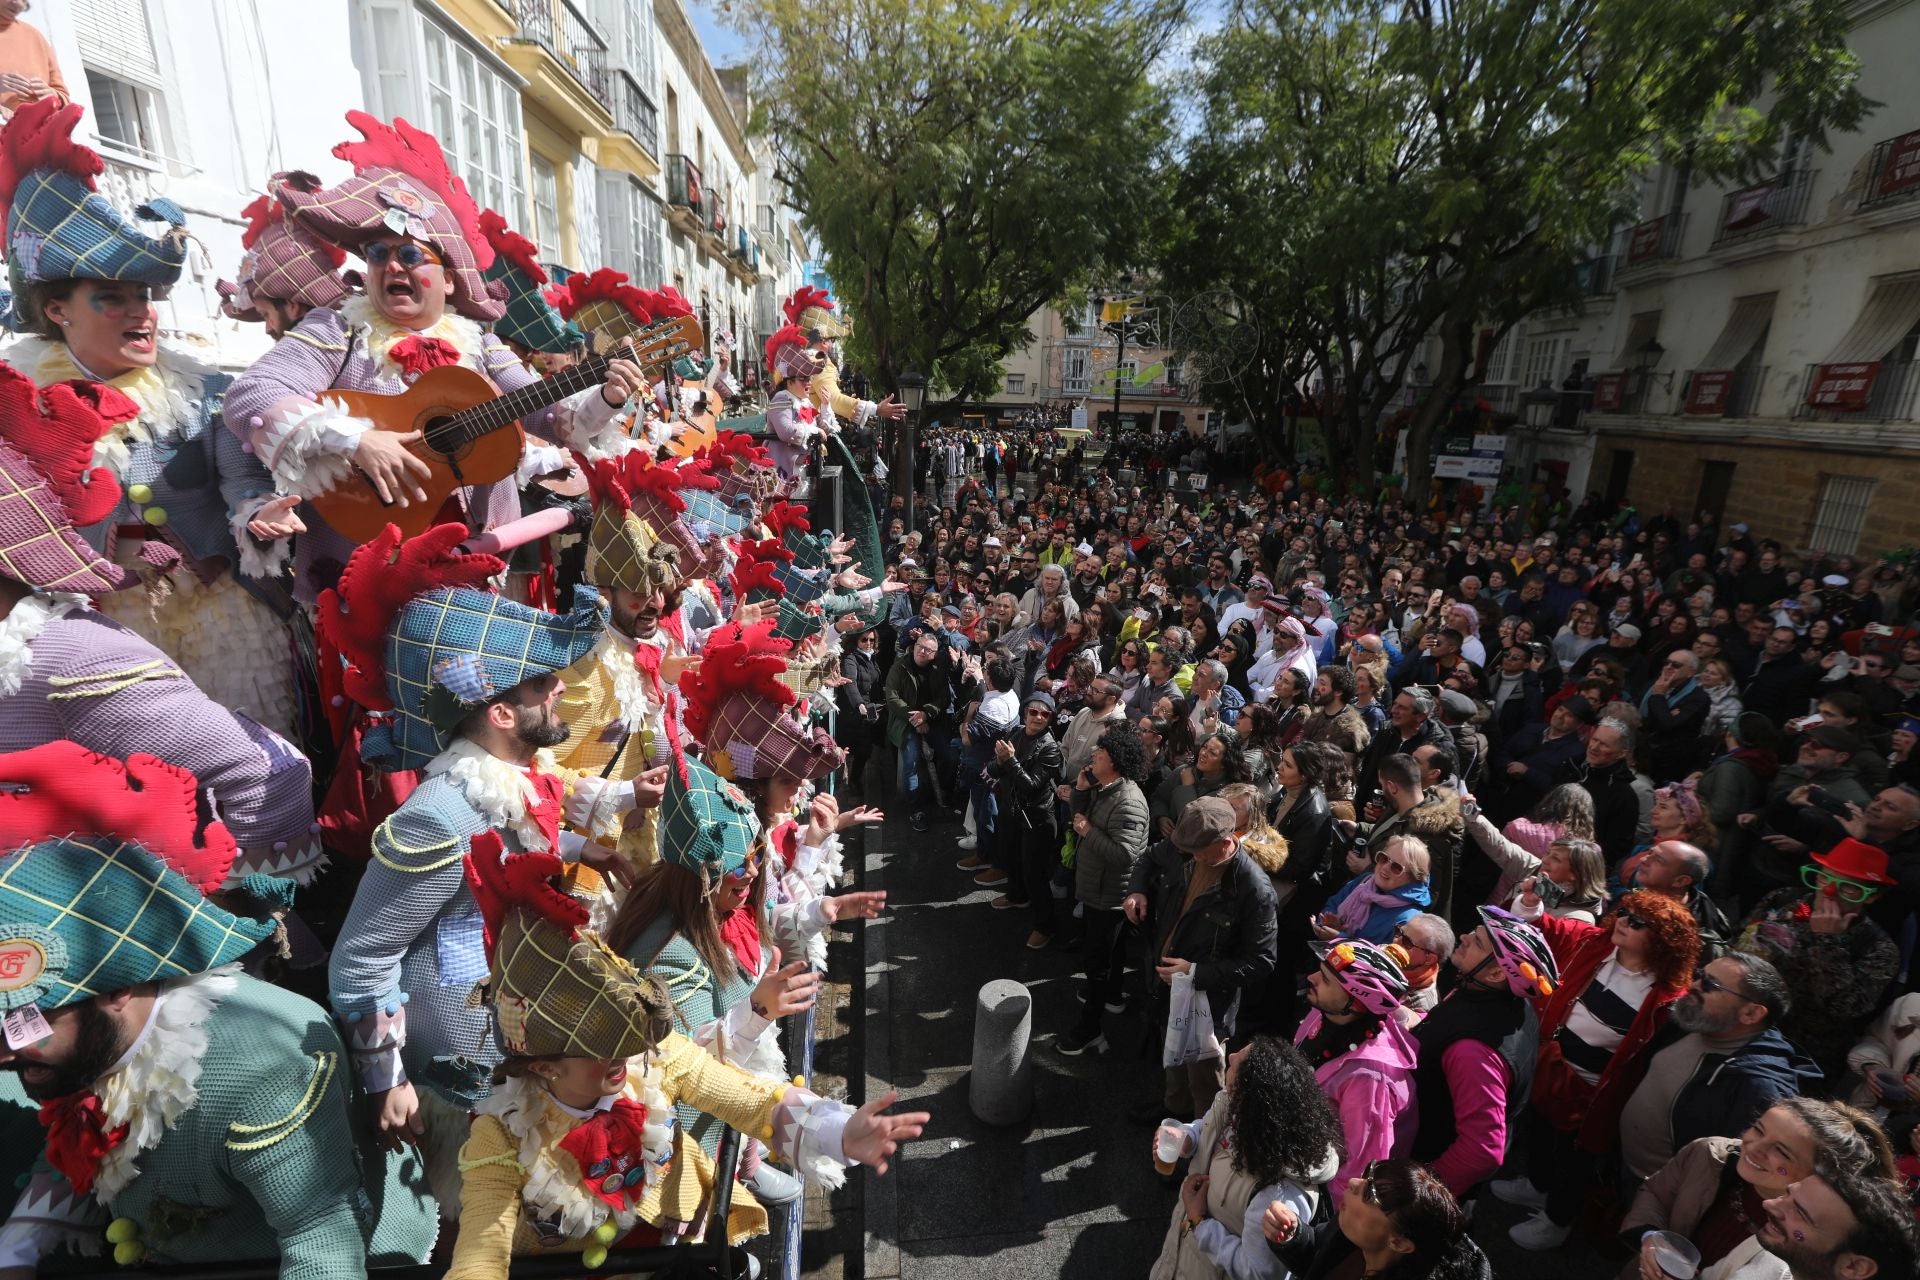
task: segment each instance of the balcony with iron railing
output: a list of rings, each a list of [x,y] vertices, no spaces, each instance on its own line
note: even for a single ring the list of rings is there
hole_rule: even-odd
[[[1866,184],[1859,203],[1860,212],[1876,220],[1891,220],[1920,215],[1920,129],[1878,143],[1871,154],[1868,165]]]
[[[1835,422],[1914,422],[1920,395],[1920,360],[1843,365],[1815,364],[1807,366],[1803,392],[1794,412],[1795,418]]]
[[[1637,224],[1626,233],[1624,254],[1615,274],[1619,278],[1664,273],[1681,257],[1689,215],[1682,213],[1668,214]]]
[[[1615,291],[1614,278],[1618,260],[1617,255],[1609,253],[1590,257],[1576,266],[1576,276],[1579,289],[1582,297],[1597,297],[1609,295]]]
[[[600,143],[599,160],[602,168],[620,169],[644,180],[660,173],[658,122],[658,111],[635,77],[623,68],[610,73],[608,82],[612,95],[614,130]]]
[[[1767,365],[1729,370],[1693,370],[1688,372],[1674,410],[1676,415],[1697,417],[1748,418],[1756,415],[1769,371]]]
[[[511,9],[518,24],[518,34],[503,45],[502,56],[528,83],[524,91],[563,123],[585,137],[602,138],[612,129],[614,94],[611,79],[610,47],[587,16],[570,0],[512,0]]]
[[[1727,193],[1722,200],[1712,248],[1717,251],[1763,248],[1772,237],[1803,226],[1807,220],[1811,194],[1818,171],[1802,170],[1779,176],[1769,182]]]

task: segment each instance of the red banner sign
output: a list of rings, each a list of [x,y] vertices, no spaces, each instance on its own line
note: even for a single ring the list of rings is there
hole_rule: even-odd
[[[1891,195],[1920,185],[1920,129],[1891,139],[1879,176],[1878,189],[1880,195]]]
[[[1620,410],[1624,404],[1628,375],[1624,373],[1599,374],[1595,379],[1592,406],[1596,411],[1611,412]]]
[[[1734,375],[1733,371],[1696,371],[1689,382],[1685,413],[1691,415],[1719,416],[1725,413]]]
[[[1882,364],[1877,362],[1827,364],[1816,366],[1807,397],[1807,404],[1813,408],[1846,412],[1865,410],[1868,406],[1872,389]]]
[[[1754,228],[1770,220],[1769,201],[1775,190],[1773,183],[1769,183],[1733,192],[1728,196],[1722,228],[1727,231],[1738,231]]]
[[[1666,218],[1663,216],[1637,225],[1632,229],[1627,255],[1629,263],[1637,263],[1658,257]]]

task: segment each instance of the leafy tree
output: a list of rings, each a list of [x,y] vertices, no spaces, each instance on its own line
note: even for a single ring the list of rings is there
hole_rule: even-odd
[[[1000,358],[1030,340],[1027,318],[1103,266],[1133,256],[1156,194],[1156,174],[1169,140],[1170,104],[1146,73],[1184,20],[1184,0],[754,0],[740,16],[773,54],[757,67],[755,128],[769,136],[792,196],[823,249],[827,266],[858,325],[852,346],[884,386],[914,364],[957,399],[997,390]]]

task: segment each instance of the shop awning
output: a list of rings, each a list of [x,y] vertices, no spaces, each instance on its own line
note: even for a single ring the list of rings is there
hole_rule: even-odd
[[[1881,362],[1920,321],[1920,272],[1875,278],[1873,288],[1858,318],[1822,363],[1828,365]]]
[[[1639,366],[1639,351],[1651,340],[1657,337],[1661,315],[1660,310],[1635,314],[1631,317],[1625,341],[1615,362],[1615,369],[1632,370]]]
[[[1715,342],[1698,366],[1701,370],[1722,371],[1735,369],[1763,342],[1770,325],[1777,295],[1770,293],[1735,299],[1731,314]]]

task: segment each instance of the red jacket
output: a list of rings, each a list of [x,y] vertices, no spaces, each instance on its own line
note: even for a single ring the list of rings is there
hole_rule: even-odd
[[[1551,996],[1535,1002],[1540,1019],[1540,1052],[1532,1102],[1557,1127],[1574,1130],[1580,1147],[1602,1155],[1617,1146],[1620,1116],[1629,1093],[1645,1072],[1642,1060],[1653,1037],[1665,1023],[1668,1006],[1687,992],[1687,986],[1653,985],[1633,1022],[1594,1086],[1588,1086],[1564,1064],[1554,1038],[1601,967],[1614,953],[1611,928],[1546,915],[1533,923],[1542,930],[1560,970],[1561,981]]]

